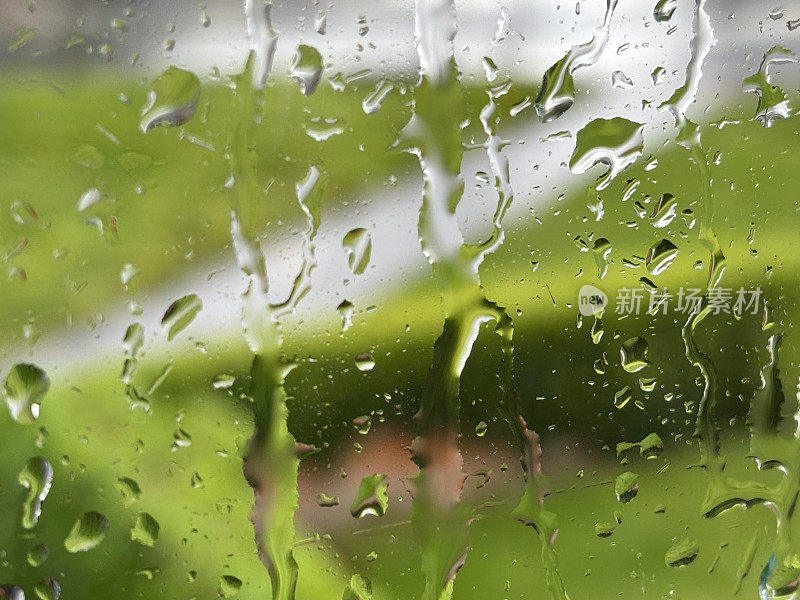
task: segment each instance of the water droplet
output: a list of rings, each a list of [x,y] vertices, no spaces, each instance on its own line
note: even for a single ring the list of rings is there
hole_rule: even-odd
[[[540,119],[544,122],[549,122],[557,118],[573,105],[575,92],[572,73],[578,69],[593,65],[599,59],[608,40],[611,19],[617,4],[617,0],[608,0],[603,23],[601,27],[595,30],[591,41],[580,45],[573,46],[566,55],[555,63],[545,72],[541,86],[535,102],[535,109]]]
[[[656,228],[662,228],[667,226],[672,222],[676,215],[677,203],[672,194],[666,193],[660,196],[660,198],[654,207],[651,219],[652,219],[651,223]]]
[[[598,271],[598,278],[603,279],[607,273],[609,265],[609,256],[613,248],[609,240],[603,237],[595,239],[593,246],[594,257]]]
[[[50,386],[50,382],[45,372],[35,365],[26,363],[18,363],[12,367],[6,378],[3,389],[6,404],[12,417],[18,424],[31,424],[38,418],[42,401]]]
[[[654,17],[657,22],[665,22],[671,19],[678,5],[678,0],[659,0],[655,5],[653,13]]]
[[[191,323],[202,308],[202,303],[199,297],[195,294],[189,294],[177,300],[170,305],[165,312],[161,322],[162,327],[168,330],[168,339],[171,340]]]
[[[142,346],[144,342],[144,329],[140,323],[132,323],[127,329],[123,339],[123,344],[124,352],[129,356],[134,357]]]
[[[84,514],[76,521],[67,537],[64,541],[64,545],[68,552],[72,553],[83,552],[90,550],[98,546],[104,539],[106,530],[109,525],[108,521],[101,513],[91,511]]]
[[[665,554],[665,564],[671,567],[678,567],[690,564],[695,560],[699,552],[699,544],[697,540],[693,538],[686,538],[681,541],[674,544]]]
[[[37,597],[41,600],[58,600],[60,597],[61,589],[60,584],[55,579],[47,578],[35,584],[34,591]]]
[[[367,352],[357,355],[355,359],[355,363],[358,370],[364,372],[372,370],[376,364],[371,354]]]
[[[197,471],[194,471],[191,476],[190,480],[190,484],[192,488],[197,489],[201,489],[205,486],[203,479]]]
[[[633,81],[624,74],[624,72],[617,70],[612,73],[612,87],[622,89],[629,89],[633,87]]]
[[[48,559],[50,551],[49,547],[43,544],[39,544],[30,549],[27,553],[27,562],[33,567],[39,567]]]
[[[373,596],[372,585],[369,579],[363,576],[357,574],[352,576],[345,589],[341,600],[372,600]]]
[[[767,564],[762,571],[759,581],[759,593],[761,600],[781,599],[786,600],[790,600],[795,597],[795,593],[800,585],[800,568],[794,566],[779,563],[776,555],[772,554]]]
[[[757,93],[758,103],[754,118],[759,121],[766,127],[770,127],[776,119],[787,119],[790,115],[790,109],[787,96],[783,89],[771,84],[770,71],[770,66],[774,64],[791,63],[799,62],[797,56],[790,50],[780,46],[774,46],[764,54],[758,72],[744,79],[743,84],[743,91]]]
[[[127,477],[121,477],[116,480],[115,486],[122,495],[123,499],[122,501],[124,507],[129,507],[140,498],[141,492],[139,485],[135,480]]]
[[[611,536],[614,532],[615,526],[608,522],[596,522],[594,528],[595,534],[599,537],[605,538]]]
[[[355,428],[360,434],[365,435],[370,431],[372,422],[371,421],[371,417],[367,415],[363,415],[353,419],[352,422]]]
[[[23,505],[22,526],[27,529],[32,529],[37,525],[41,512],[43,500],[47,497],[52,484],[53,472],[51,464],[44,458],[40,456],[34,456],[28,461],[18,476],[18,482],[29,491]]]
[[[195,113],[200,93],[200,82],[197,76],[192,72],[171,66],[158,77],[153,82],[148,93],[148,102],[142,111],[142,117],[139,125],[142,132],[146,133],[157,126],[174,126],[183,124],[190,120]]]
[[[78,147],[72,157],[72,161],[79,165],[92,169],[99,169],[103,167],[105,163],[105,157],[96,147],[88,144],[85,144]]]
[[[354,311],[354,306],[349,300],[344,300],[337,306],[337,310],[342,318],[342,331],[347,331],[352,324],[352,319]]]
[[[634,162],[641,155],[643,148],[643,125],[620,117],[609,119],[594,119],[581,129],[576,136],[576,145],[569,164],[571,171],[581,175],[599,163],[610,167],[604,179],[597,184],[596,189],[601,190],[608,186],[611,180]]]
[[[475,431],[477,436],[481,437],[485,436],[486,433],[488,429],[488,424],[484,421],[480,421],[476,426]]]
[[[617,408],[624,408],[632,398],[632,391],[630,386],[625,386],[615,393],[614,400],[614,406]]]
[[[625,371],[632,373],[638,372],[650,364],[646,357],[648,349],[648,345],[647,341],[640,337],[635,337],[624,341],[620,350],[620,356],[621,364]]]
[[[673,243],[665,239],[663,239],[649,249],[646,259],[647,270],[652,275],[658,275],[662,273],[671,266],[678,253],[678,249]]]
[[[0,597],[4,600],[25,600],[25,596],[24,591],[20,587],[13,585],[6,584],[2,584],[0,587]]]
[[[156,519],[146,512],[140,512],[135,515],[134,522],[130,531],[131,540],[135,541],[146,546],[153,547],[158,539],[160,527]]]
[[[377,473],[363,478],[356,493],[354,500],[350,508],[351,515],[356,518],[360,518],[368,515],[383,516],[387,510],[388,504],[387,486],[388,488],[387,476],[383,474]]]
[[[224,575],[220,578],[218,592],[220,597],[225,598],[231,598],[238,594],[242,586],[242,581],[233,575]]]
[[[655,68],[651,74],[651,77],[653,81],[654,85],[659,85],[663,80],[667,70],[660,66]]]
[[[190,446],[192,441],[192,438],[190,434],[181,428],[177,428],[172,435],[174,440],[170,448],[174,451],[179,448],[182,448]]]
[[[343,238],[342,245],[347,256],[348,260],[348,264],[352,272],[357,275],[362,274],[368,265],[371,254],[371,237],[368,231],[363,228],[357,228],[348,232]]]
[[[316,48],[303,44],[299,44],[290,67],[290,76],[299,83],[302,93],[306,95],[311,95],[316,89],[320,81],[323,68],[323,63],[322,56]]]
[[[615,494],[618,500],[623,503],[629,502],[637,495],[639,487],[639,477],[637,474],[630,472],[624,472],[617,477],[615,481]]]
[[[386,97],[394,87],[394,84],[385,80],[381,80],[370,93],[362,102],[362,109],[367,114],[372,114],[378,111]]]
[[[321,507],[331,507],[338,506],[340,503],[338,496],[329,496],[322,492],[317,494],[316,500],[317,504]]]
[[[220,373],[212,378],[212,385],[213,389],[230,389],[234,385],[235,381],[235,376],[231,374],[227,373]]]

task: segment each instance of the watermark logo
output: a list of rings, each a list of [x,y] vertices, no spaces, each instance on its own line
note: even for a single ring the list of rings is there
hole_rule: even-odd
[[[605,310],[608,305],[608,297],[603,291],[596,287],[591,285],[583,285],[579,291],[579,296],[578,307],[581,314],[585,316],[595,316],[600,314]]]
[[[742,287],[738,289],[719,287],[706,289],[680,287],[674,295],[665,289],[621,288],[616,291],[614,303],[609,302],[609,297],[600,289],[591,285],[583,285],[579,291],[578,306],[581,316],[599,316],[608,308],[618,315],[634,315],[644,313],[654,315],[660,313],[666,315],[669,311],[686,314],[695,314],[704,308],[714,314],[732,314],[738,316],[745,314],[757,314],[763,305],[761,287],[749,290]]]

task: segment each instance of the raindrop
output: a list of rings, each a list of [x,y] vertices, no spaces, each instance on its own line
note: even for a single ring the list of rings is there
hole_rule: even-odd
[[[654,207],[651,219],[652,219],[651,223],[656,228],[662,228],[667,226],[672,222],[676,215],[677,203],[672,194],[666,193],[660,196],[660,198]]]
[[[38,418],[42,401],[50,386],[50,382],[45,372],[34,364],[20,363],[13,366],[6,378],[3,389],[6,404],[12,417],[18,424],[31,424]]]
[[[49,547],[43,544],[39,544],[30,549],[27,553],[27,562],[33,567],[39,567],[48,559],[50,551]]]
[[[234,385],[235,381],[235,376],[231,374],[227,373],[220,373],[213,377],[212,381],[212,385],[213,389],[217,390],[222,389],[230,389]]]
[[[693,538],[685,538],[685,539],[673,545],[665,554],[665,564],[671,567],[678,567],[690,564],[695,560],[699,552],[699,542]]]
[[[140,498],[141,492],[139,484],[133,479],[126,477],[116,479],[115,486],[121,494],[123,499],[122,502],[124,507],[129,507]]]
[[[4,600],[25,600],[25,596],[24,591],[20,587],[13,585],[4,584],[0,586],[0,597]]]
[[[655,6],[653,13],[654,17],[657,22],[665,22],[671,19],[678,5],[678,0],[659,0]]]
[[[649,249],[646,259],[647,270],[652,275],[658,275],[662,273],[671,266],[678,253],[678,249],[673,243],[665,239],[663,239]]]
[[[376,364],[371,354],[369,352],[360,354],[355,357],[355,363],[358,370],[364,372],[372,370]]]
[[[200,93],[200,82],[197,76],[192,72],[171,66],[158,77],[153,82],[148,93],[148,102],[142,111],[142,117],[139,125],[142,132],[146,133],[157,126],[175,126],[188,122],[195,113]]]
[[[624,72],[617,70],[612,73],[612,87],[622,89],[629,89],[633,87],[633,81],[624,74]]]
[[[349,267],[354,274],[359,275],[364,272],[369,263],[371,252],[371,237],[368,231],[363,228],[357,228],[348,232],[343,238],[342,245],[347,256]]]
[[[375,87],[366,98],[362,101],[362,109],[367,114],[372,114],[378,111],[386,97],[394,87],[392,83],[382,79]]]
[[[97,512],[87,512],[76,521],[67,537],[64,541],[64,545],[68,552],[72,553],[83,552],[90,550],[98,546],[104,539],[106,530],[109,524],[106,518],[101,514]]]
[[[647,341],[640,337],[635,337],[624,341],[620,350],[620,356],[621,364],[624,370],[630,373],[638,372],[650,364],[646,358],[648,347]]]
[[[342,596],[342,600],[372,600],[373,596],[372,589],[372,585],[369,579],[363,576],[357,574],[352,576],[345,589]]]
[[[233,575],[223,575],[219,581],[218,593],[221,598],[231,598],[238,594],[242,586],[242,581]]]
[[[595,534],[599,537],[603,538],[611,536],[614,532],[615,526],[608,522],[596,522],[594,528]]]
[[[367,415],[363,415],[353,419],[352,422],[355,428],[360,434],[365,435],[370,431],[372,423],[371,422],[371,417]]]
[[[598,273],[598,278],[603,279],[607,273],[609,266],[609,256],[613,248],[609,240],[603,237],[601,237],[596,239],[593,245],[593,250]]]
[[[337,310],[342,318],[342,331],[347,331],[352,324],[352,319],[354,311],[354,306],[349,300],[344,300],[337,306]]]
[[[34,592],[40,600],[58,600],[60,596],[61,590],[60,584],[55,579],[48,578],[39,582],[34,585]]]
[[[632,391],[630,386],[625,386],[615,393],[614,400],[614,406],[617,408],[624,408],[632,398]]]
[[[41,512],[43,502],[47,496],[52,485],[53,471],[51,464],[44,457],[36,456],[29,460],[18,476],[18,483],[28,490],[28,494],[23,504],[22,526],[27,529],[32,529],[37,525]]]
[[[290,66],[290,76],[297,81],[300,85],[301,90],[304,95],[311,95],[316,89],[320,81],[323,67],[323,63],[322,56],[316,48],[308,45],[299,44]]]
[[[488,424],[484,421],[480,421],[476,426],[475,431],[477,436],[482,437],[484,437],[488,429]]]
[[[615,481],[615,494],[618,500],[623,503],[629,502],[637,495],[639,487],[639,477],[637,474],[630,472],[624,472],[617,477]]]
[[[605,189],[612,179],[629,166],[641,155],[643,148],[643,125],[620,117],[609,119],[598,118],[591,121],[579,131],[576,137],[576,145],[569,164],[571,171],[576,174],[582,174],[598,164],[604,164],[610,168],[604,179],[596,185],[597,190]]]
[[[762,600],[775,599],[784,599],[788,600],[794,597],[794,592],[796,592],[800,586],[800,568],[793,566],[779,563],[775,554],[772,554],[767,564],[762,571],[759,581],[759,586],[760,597]]]
[[[363,478],[356,493],[354,500],[350,508],[351,515],[356,518],[361,518],[368,515],[383,516],[387,510],[388,504],[387,486],[388,488],[387,476],[383,474],[377,473]]]
[[[329,496],[322,492],[317,494],[316,500],[317,504],[321,507],[332,507],[340,505],[339,496]]]
[[[195,294],[189,294],[177,300],[170,305],[165,312],[161,322],[162,327],[168,330],[168,339],[171,340],[191,323],[198,313],[202,308],[202,303],[199,297]]]
[[[160,527],[156,519],[146,512],[140,512],[135,515],[134,522],[130,531],[131,540],[135,541],[146,546],[153,547],[158,539]]]

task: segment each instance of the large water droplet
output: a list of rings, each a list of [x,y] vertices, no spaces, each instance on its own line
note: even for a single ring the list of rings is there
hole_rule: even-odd
[[[597,190],[605,189],[612,179],[629,166],[641,155],[643,148],[643,125],[620,117],[609,119],[594,119],[577,133],[575,149],[571,157],[569,166],[574,173],[581,174],[598,164],[606,164],[610,169],[604,179],[597,184]]]
[[[773,554],[764,568],[759,579],[759,593],[761,600],[771,600],[775,599],[790,600],[795,598],[795,593],[800,585],[800,568],[793,566],[778,563],[777,555]]]
[[[37,597],[41,600],[57,600],[60,598],[61,588],[59,582],[51,578],[47,578],[35,584],[34,591]]]
[[[344,237],[342,243],[343,247],[348,259],[348,264],[353,273],[357,275],[362,274],[368,265],[371,254],[371,237],[368,231],[363,228],[357,228],[348,232]]]
[[[130,532],[131,540],[135,541],[143,545],[153,547],[158,539],[160,527],[156,519],[146,512],[140,512],[135,515],[133,525]]]
[[[4,600],[25,600],[25,596],[24,591],[20,587],[13,585],[4,584],[0,586],[0,597]]]
[[[168,330],[168,339],[171,340],[191,323],[202,308],[202,302],[196,294],[189,294],[177,300],[170,305],[165,312],[161,322],[162,326]]]
[[[153,82],[148,93],[148,102],[142,112],[142,117],[140,121],[140,129],[144,133],[159,125],[170,126],[180,125],[188,121],[194,115],[200,95],[200,82],[197,76],[192,72],[171,66],[158,77]]]
[[[225,598],[230,598],[238,594],[242,586],[242,581],[238,578],[232,575],[224,575],[220,578],[218,592],[220,597]]]
[[[53,472],[51,464],[44,458],[39,455],[28,460],[28,461],[18,476],[18,482],[24,487],[28,489],[28,494],[23,505],[22,526],[27,529],[32,529],[37,525],[41,512],[42,503],[48,494],[52,484]]]
[[[665,564],[671,567],[677,567],[687,565],[694,561],[699,552],[699,542],[693,538],[686,538],[676,543],[665,553]]]
[[[621,364],[625,371],[632,373],[638,372],[650,364],[646,357],[648,349],[648,345],[646,340],[640,337],[635,337],[624,341],[620,350],[620,356]]]
[[[106,530],[109,525],[108,521],[102,514],[92,511],[84,514],[76,521],[67,537],[64,541],[64,545],[68,552],[72,553],[83,552],[90,550],[98,546],[104,539]]]
[[[40,544],[30,549],[27,553],[26,559],[29,564],[34,567],[39,567],[48,559],[50,551],[49,547],[43,544]]]
[[[383,516],[388,506],[388,499],[387,490],[388,484],[386,475],[378,473],[363,478],[356,493],[354,500],[350,508],[351,515],[356,518],[360,518],[368,515]]]
[[[300,44],[293,58],[290,68],[290,76],[299,83],[303,94],[308,95],[312,94],[316,89],[320,81],[323,67],[323,63],[322,56],[316,48],[308,45]]]
[[[6,404],[13,419],[17,422],[23,424],[33,423],[39,416],[41,401],[49,389],[50,385],[49,379],[44,371],[35,365],[26,363],[20,363],[13,366],[6,378],[3,389]]]
[[[372,600],[373,596],[372,589],[372,585],[369,579],[363,576],[357,574],[352,576],[342,595],[342,600]]]
[[[665,22],[671,19],[678,5],[678,0],[659,0],[655,5],[653,13],[654,17],[657,22]]]
[[[629,502],[637,495],[639,487],[639,475],[631,472],[624,472],[617,477],[615,481],[615,495],[620,502],[625,503]]]
[[[649,249],[646,259],[647,270],[652,275],[658,275],[662,273],[671,266],[678,253],[678,249],[673,243],[665,239],[663,239]]]

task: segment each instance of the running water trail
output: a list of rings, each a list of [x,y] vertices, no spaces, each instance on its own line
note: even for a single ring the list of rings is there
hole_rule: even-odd
[[[270,574],[273,600],[294,600],[299,568],[293,554],[295,539],[294,517],[298,504],[297,484],[300,446],[288,429],[285,378],[295,365],[283,356],[283,340],[280,317],[292,312],[310,287],[310,275],[315,265],[314,239],[319,223],[319,207],[325,180],[315,166],[310,167],[307,177],[296,185],[297,199],[308,223],[303,234],[302,264],[288,298],[280,304],[271,303],[268,297],[268,278],[264,255],[256,235],[261,225],[256,215],[264,194],[259,183],[255,145],[261,116],[266,104],[265,87],[277,41],[277,34],[271,27],[270,4],[248,0],[245,6],[251,49],[244,72],[235,78],[235,113],[236,123],[230,150],[230,159],[233,183],[237,192],[235,204],[231,214],[231,233],[238,265],[247,277],[247,289],[243,295],[242,323],[244,336],[253,354],[250,394],[254,409],[254,431],[244,458],[244,472],[256,495],[251,517],[259,556]]]
[[[456,574],[467,558],[472,512],[461,503],[465,475],[459,445],[460,377],[482,323],[495,319],[504,342],[504,408],[521,447],[526,475],[526,491],[516,517],[539,530],[544,539],[543,552],[550,586],[556,598],[568,598],[554,569],[555,557],[551,546],[557,530],[552,514],[545,517],[540,504],[546,494],[541,486],[538,436],[529,430],[519,413],[519,402],[513,382],[513,324],[505,309],[487,300],[477,272],[485,256],[503,243],[503,220],[513,199],[508,163],[501,153],[504,142],[497,135],[497,99],[508,86],[493,85],[498,70],[489,59],[485,60],[489,100],[479,116],[487,137],[484,145],[493,171],[498,198],[489,237],[476,245],[466,245],[455,212],[463,193],[461,123],[466,119],[459,73],[454,57],[455,11],[453,0],[417,0],[415,7],[416,36],[421,76],[414,95],[414,113],[401,135],[405,148],[418,156],[424,183],[418,226],[420,245],[436,276],[445,312],[444,328],[434,347],[434,355],[416,417],[416,437],[411,445],[412,457],[421,470],[414,480],[413,528],[421,546],[422,568],[427,581],[422,600],[445,600],[451,598]]]

